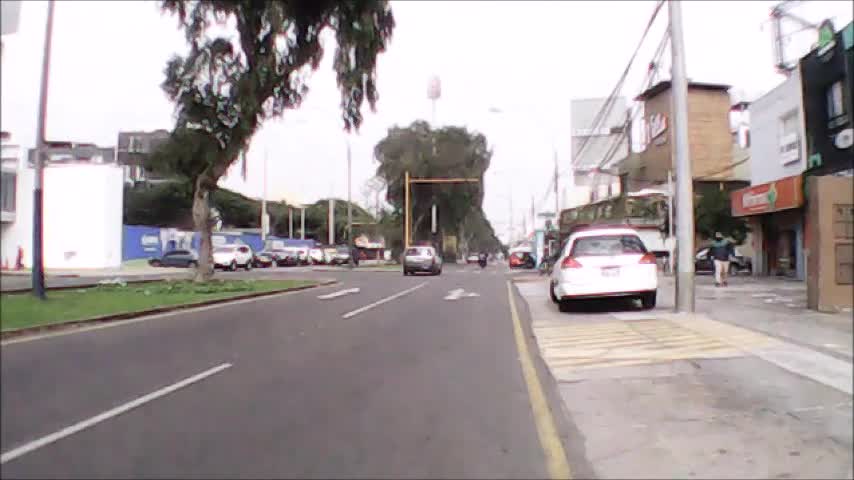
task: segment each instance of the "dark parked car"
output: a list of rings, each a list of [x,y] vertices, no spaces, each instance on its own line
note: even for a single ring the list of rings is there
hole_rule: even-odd
[[[272,254],[268,252],[257,252],[253,257],[253,266],[256,268],[271,268],[274,264],[274,260]]]
[[[752,272],[752,258],[743,255],[741,251],[736,246],[735,254],[730,260],[729,271],[729,275],[733,276],[741,271]],[[695,272],[714,272],[714,264],[712,260],[709,256],[709,247],[704,247],[698,251],[695,257]]]
[[[158,267],[196,267],[198,264],[198,257],[196,253],[189,250],[174,250],[164,254],[161,258],[151,258],[148,262],[151,266]]]
[[[298,254],[296,250],[275,249],[267,252],[261,252],[270,254],[274,261],[277,266],[295,266],[299,265]]]

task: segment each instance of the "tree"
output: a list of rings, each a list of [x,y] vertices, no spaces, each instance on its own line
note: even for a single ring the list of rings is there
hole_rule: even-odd
[[[377,176],[383,179],[387,186],[386,198],[394,211],[385,222],[400,219],[399,229],[403,222],[404,194],[404,179],[406,170],[414,177],[454,177],[477,178],[480,182],[473,184],[415,184],[411,190],[411,208],[413,216],[413,239],[427,239],[431,237],[430,226],[431,206],[436,203],[439,216],[439,227],[443,232],[456,234],[463,241],[474,238],[486,245],[499,244],[481,209],[483,197],[483,176],[489,165],[492,154],[483,135],[460,127],[449,127],[433,130],[426,122],[416,121],[407,128],[395,127],[389,130],[387,136],[375,146],[374,153],[380,164],[377,170]]]
[[[125,188],[123,222],[132,225],[145,225],[186,229],[193,229],[192,208],[192,191],[188,183],[169,182],[155,185],[139,185]],[[218,211],[225,228],[260,228],[261,200],[252,199],[231,190],[220,188],[211,193],[211,207]],[[267,210],[271,217],[271,232],[278,235],[286,235],[288,231],[288,205],[284,202],[267,202]]]
[[[377,99],[376,80],[376,61],[390,39],[394,25],[391,7],[386,0],[315,0],[221,1],[165,0],[161,9],[177,16],[190,48],[186,56],[175,56],[168,62],[162,87],[176,106],[176,124],[169,138],[150,159],[152,169],[181,175],[191,186],[193,194],[192,220],[201,237],[196,281],[203,281],[212,277],[210,198],[220,178],[241,153],[245,153],[253,135],[266,119],[283,115],[285,110],[298,107],[308,92],[307,79],[309,71],[317,69],[324,53],[320,35],[327,29],[334,30],[337,44],[334,65],[341,97],[340,106],[345,130],[358,129],[362,121],[361,107],[366,99],[373,110]]]
[[[712,238],[716,232],[721,232],[724,236],[733,238],[738,245],[743,243],[749,230],[747,223],[743,218],[731,216],[731,203],[729,195],[725,191],[715,188],[706,190],[695,202],[695,230],[706,238]]]

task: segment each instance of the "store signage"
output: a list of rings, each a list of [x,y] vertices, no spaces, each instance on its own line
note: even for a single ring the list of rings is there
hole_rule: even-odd
[[[660,145],[666,142],[666,137],[662,135],[667,131],[667,117],[659,112],[648,117],[647,122],[647,143],[655,143],[656,145]]]
[[[783,136],[780,140],[779,152],[781,161],[784,165],[800,160],[800,139],[798,133],[794,133]]]
[[[736,217],[759,214],[801,207],[803,203],[803,182],[802,175],[798,175],[755,186],[737,190],[731,192],[731,203],[732,215]]]
[[[835,29],[830,19],[823,21],[819,27],[819,37],[816,55],[823,61],[829,60],[832,56],[835,45],[836,47],[835,36]]]
[[[140,237],[140,242],[143,250],[147,252],[156,251],[160,245],[160,239],[159,235],[149,234],[145,234]]]

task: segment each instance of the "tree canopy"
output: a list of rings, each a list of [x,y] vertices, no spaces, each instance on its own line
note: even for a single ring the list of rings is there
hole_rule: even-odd
[[[170,137],[151,158],[149,165],[158,172],[179,174],[192,185],[194,226],[202,236],[196,280],[206,280],[212,276],[210,194],[228,168],[248,147],[252,137],[264,120],[282,115],[286,109],[298,108],[308,92],[307,81],[311,70],[317,69],[324,54],[322,34],[327,29],[334,31],[337,45],[333,66],[341,96],[340,107],[345,130],[358,129],[362,121],[361,107],[366,99],[372,110],[377,102],[376,77],[377,56],[385,49],[395,26],[390,4],[383,0],[307,0],[227,1],[167,0],[162,2],[163,10],[176,16],[190,48],[185,56],[175,55],[167,64],[162,88],[175,104],[176,123]]]
[[[399,221],[402,229],[403,220],[405,171],[409,171],[413,178],[477,178],[479,183],[441,184],[414,184],[411,189],[413,240],[431,239],[431,210],[433,203],[437,205],[439,228],[445,233],[457,236],[459,241],[471,243],[467,246],[481,250],[498,250],[499,243],[481,208],[483,197],[483,176],[489,166],[492,154],[483,135],[460,127],[451,126],[433,130],[426,122],[417,121],[407,127],[390,128],[385,138],[375,146],[374,153],[379,163],[376,175],[383,179],[388,187],[386,199],[393,209],[386,222],[393,224]]]

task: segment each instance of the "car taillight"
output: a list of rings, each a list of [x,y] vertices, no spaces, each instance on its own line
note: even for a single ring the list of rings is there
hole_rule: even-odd
[[[647,254],[643,255],[639,261],[640,264],[656,264],[657,262],[656,256],[652,253],[645,253]]]
[[[561,268],[582,268],[582,265],[576,260],[572,257],[567,257],[562,261],[561,266]]]

